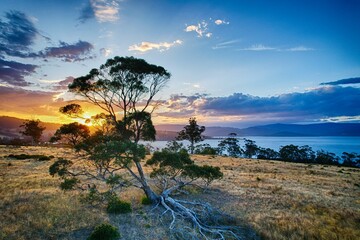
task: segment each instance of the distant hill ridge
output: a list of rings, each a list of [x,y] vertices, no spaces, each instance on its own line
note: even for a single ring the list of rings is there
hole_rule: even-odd
[[[281,137],[292,136],[296,137],[297,136],[360,136],[360,123],[330,123],[308,124],[304,125],[298,124],[273,124],[250,127],[241,129],[232,127],[206,127],[204,135],[208,137],[227,136],[231,133],[235,133],[239,136],[277,136]],[[0,137],[15,137],[19,136],[19,126],[26,120],[13,117],[4,116],[0,116]],[[184,128],[184,125],[160,124],[155,126],[157,133],[157,140],[174,140],[178,132]],[[52,135],[62,124],[42,122],[42,125],[46,127],[45,133],[46,137]]]

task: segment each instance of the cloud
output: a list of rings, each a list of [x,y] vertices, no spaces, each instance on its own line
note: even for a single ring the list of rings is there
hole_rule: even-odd
[[[84,60],[93,58],[95,56],[90,55],[92,49],[94,48],[92,44],[88,42],[79,40],[77,43],[73,44],[69,44],[64,42],[60,42],[60,46],[56,47],[48,47],[44,50],[38,54],[40,56],[44,58],[57,58],[62,60],[66,62],[71,62],[82,61]]]
[[[236,40],[232,40],[223,42],[217,44],[213,47],[211,48],[215,50],[217,49],[228,48],[232,47],[232,45],[239,42],[241,40],[234,39]]]
[[[230,115],[258,115],[269,118],[274,117],[279,117],[284,119],[289,118],[296,118],[303,121],[308,120],[314,120],[326,117],[347,116],[355,116],[360,115],[360,106],[358,103],[360,100],[360,89],[348,87],[347,88],[339,87],[323,87],[302,93],[292,93],[271,97],[259,97],[237,93],[227,97],[207,98],[205,103],[201,105],[200,109],[204,111],[211,111],[217,115],[225,114]]]
[[[101,48],[100,50],[100,54],[105,57],[109,56],[111,53],[112,52],[111,49]]]
[[[283,49],[285,48],[278,48],[274,47],[266,46],[262,44],[254,44],[249,47],[245,48],[237,49],[239,51],[270,51],[295,52],[301,52],[314,51],[315,49],[303,46],[299,46],[291,48]]]
[[[38,31],[35,26],[32,19],[25,14],[21,12],[17,11],[12,11],[5,13],[5,21],[0,20],[0,54],[18,57],[28,57],[29,55],[30,47],[34,42],[38,35],[40,36]]]
[[[360,77],[356,77],[354,78],[350,78],[338,80],[337,81],[327,82],[322,83],[319,85],[338,85],[355,84],[359,84],[360,82]]]
[[[170,43],[166,42],[157,43],[147,42],[141,42],[141,44],[135,44],[129,47],[128,50],[131,51],[145,52],[156,49],[160,51],[163,51],[168,50],[172,47],[176,46],[177,45],[181,45],[182,43],[182,41],[181,40],[177,40],[175,41]]]
[[[73,82],[74,78],[75,77],[70,76],[68,77],[65,78],[67,79],[58,82],[53,85],[52,88],[52,89],[56,91],[60,91],[67,90],[68,89],[68,85]]]
[[[328,87],[322,87],[301,93],[298,92],[269,97],[262,97],[249,95],[241,93],[235,93],[229,96],[221,97],[213,97],[197,94],[192,96],[174,95],[167,101],[163,103],[165,109],[162,113],[163,116],[178,118],[181,117],[176,114],[172,116],[172,112],[178,112],[182,110],[193,111],[193,114],[199,116],[206,116],[206,118],[221,121],[220,119],[241,119],[248,122],[274,123],[279,122],[315,122],[324,119],[336,118],[343,117],[352,118],[360,116],[360,89],[351,87],[326,86]]]
[[[58,109],[58,106],[53,106],[51,112],[49,107],[43,107],[46,106],[50,106],[53,102],[53,97],[54,93],[52,92],[34,91],[26,90],[19,88],[8,87],[0,86],[0,110],[1,114],[6,114],[6,112],[18,112],[22,114],[37,115],[51,115],[57,113]],[[58,105],[61,106],[61,103]]]
[[[213,22],[217,25],[221,25],[225,24],[226,25],[230,24],[230,23],[224,20],[218,19]]]
[[[290,48],[285,50],[285,51],[298,52],[310,51],[314,51],[314,49],[312,48],[307,47],[303,46],[298,46],[296,47]]]
[[[196,32],[198,37],[200,38],[205,36],[206,37],[210,38],[212,35],[212,33],[208,31],[208,23],[205,21],[203,21],[195,25],[187,25],[185,29],[183,30],[186,32]]]
[[[251,46],[246,48],[238,49],[236,50],[243,51],[262,51],[277,50],[277,49],[272,47],[266,46],[262,44],[255,44]]]
[[[121,1],[115,0],[89,0],[88,4],[81,11],[79,19],[81,23],[83,23],[90,19],[95,18],[98,22],[102,23],[107,22],[114,22],[118,20],[119,18],[119,2]]]
[[[1,82],[16,86],[26,86],[30,85],[25,79],[25,77],[35,73],[36,65],[29,64],[25,64],[13,61],[8,61],[1,59],[0,60],[0,80]]]

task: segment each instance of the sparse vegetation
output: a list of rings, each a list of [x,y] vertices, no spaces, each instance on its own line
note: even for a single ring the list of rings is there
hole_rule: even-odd
[[[225,221],[242,227],[244,231],[248,231],[247,239],[252,239],[251,231],[247,223],[265,240],[310,239],[347,239],[354,240],[360,238],[358,223],[360,217],[358,196],[360,192],[358,183],[360,179],[360,169],[355,168],[331,166],[324,168],[320,165],[262,160],[253,160],[216,156],[210,160],[208,156],[195,155],[193,160],[200,165],[211,165],[220,168],[224,175],[222,179],[214,182],[207,192],[188,190],[194,192],[191,196],[183,195],[183,200],[210,202],[216,208],[234,217]],[[169,216],[158,217],[163,212],[156,208],[153,214],[145,209],[152,208],[132,200],[135,195],[138,200],[144,196],[142,192],[132,188],[120,193],[121,200],[132,202],[132,212],[124,215],[109,215],[101,208],[94,208],[80,201],[82,199],[79,193],[74,191],[65,192],[58,189],[59,181],[47,174],[48,168],[54,160],[41,162],[37,161],[16,161],[7,157],[11,154],[46,155],[54,154],[57,158],[66,156],[72,160],[78,157],[68,149],[37,147],[7,148],[3,146],[1,149],[0,160],[0,230],[2,239],[86,239],[97,225],[106,221],[119,229],[123,239],[173,239],[166,223],[172,220]],[[145,172],[149,173],[151,169],[145,167]],[[262,181],[257,181],[258,176]]]
[[[117,228],[107,223],[103,223],[103,224],[96,226],[94,230],[91,234],[87,239],[88,240],[115,240],[120,238],[120,233],[119,233]]]

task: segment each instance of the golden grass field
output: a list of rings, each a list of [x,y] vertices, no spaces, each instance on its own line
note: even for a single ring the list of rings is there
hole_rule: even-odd
[[[288,163],[275,161],[232,158],[215,156],[202,156],[194,155],[193,160],[200,164],[207,164],[220,167],[224,173],[224,178],[213,183],[208,192],[194,191],[192,198],[202,199],[237,219],[237,222],[248,223],[262,239],[286,240],[291,239],[360,239],[360,169],[331,166]],[[122,193],[121,198],[131,201],[134,209],[133,213],[122,215],[109,215],[103,208],[95,208],[81,202],[77,191],[63,192],[58,187],[60,181],[48,175],[48,168],[55,159],[49,161],[25,160],[16,160],[5,157],[11,154],[42,154],[71,159],[75,155],[70,148],[30,147],[13,147],[0,146],[0,239],[86,239],[96,225],[105,221],[118,227],[123,239],[172,239],[168,231],[166,218],[158,218],[156,212],[150,212],[148,207],[143,206],[139,203],[143,193],[132,190]]]

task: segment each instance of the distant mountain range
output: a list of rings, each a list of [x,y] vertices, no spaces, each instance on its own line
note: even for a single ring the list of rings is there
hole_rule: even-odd
[[[322,123],[318,124],[308,124],[304,125],[296,124],[274,124],[250,127],[246,128],[220,127],[206,127],[204,134],[209,137],[227,136],[231,133],[235,133],[239,136],[297,136],[360,136],[360,123]],[[156,129],[166,131],[178,132],[183,129],[184,126],[180,125],[172,125],[157,125]]]
[[[296,124],[274,124],[244,128],[244,129],[228,127],[206,127],[204,134],[207,137],[212,138],[216,137],[227,136],[231,133],[235,133],[239,136],[280,136],[278,137],[295,136],[360,136],[360,123],[322,123],[318,124],[308,124],[304,125]],[[10,138],[19,137],[20,125],[26,120],[17,118],[5,116],[0,116],[0,137],[5,137]],[[155,126],[157,131],[157,140],[174,140],[178,132],[184,128],[184,125],[159,124]],[[54,133],[62,124],[50,123],[45,122],[41,124],[46,127],[46,129],[43,135],[46,140],[51,137]]]

